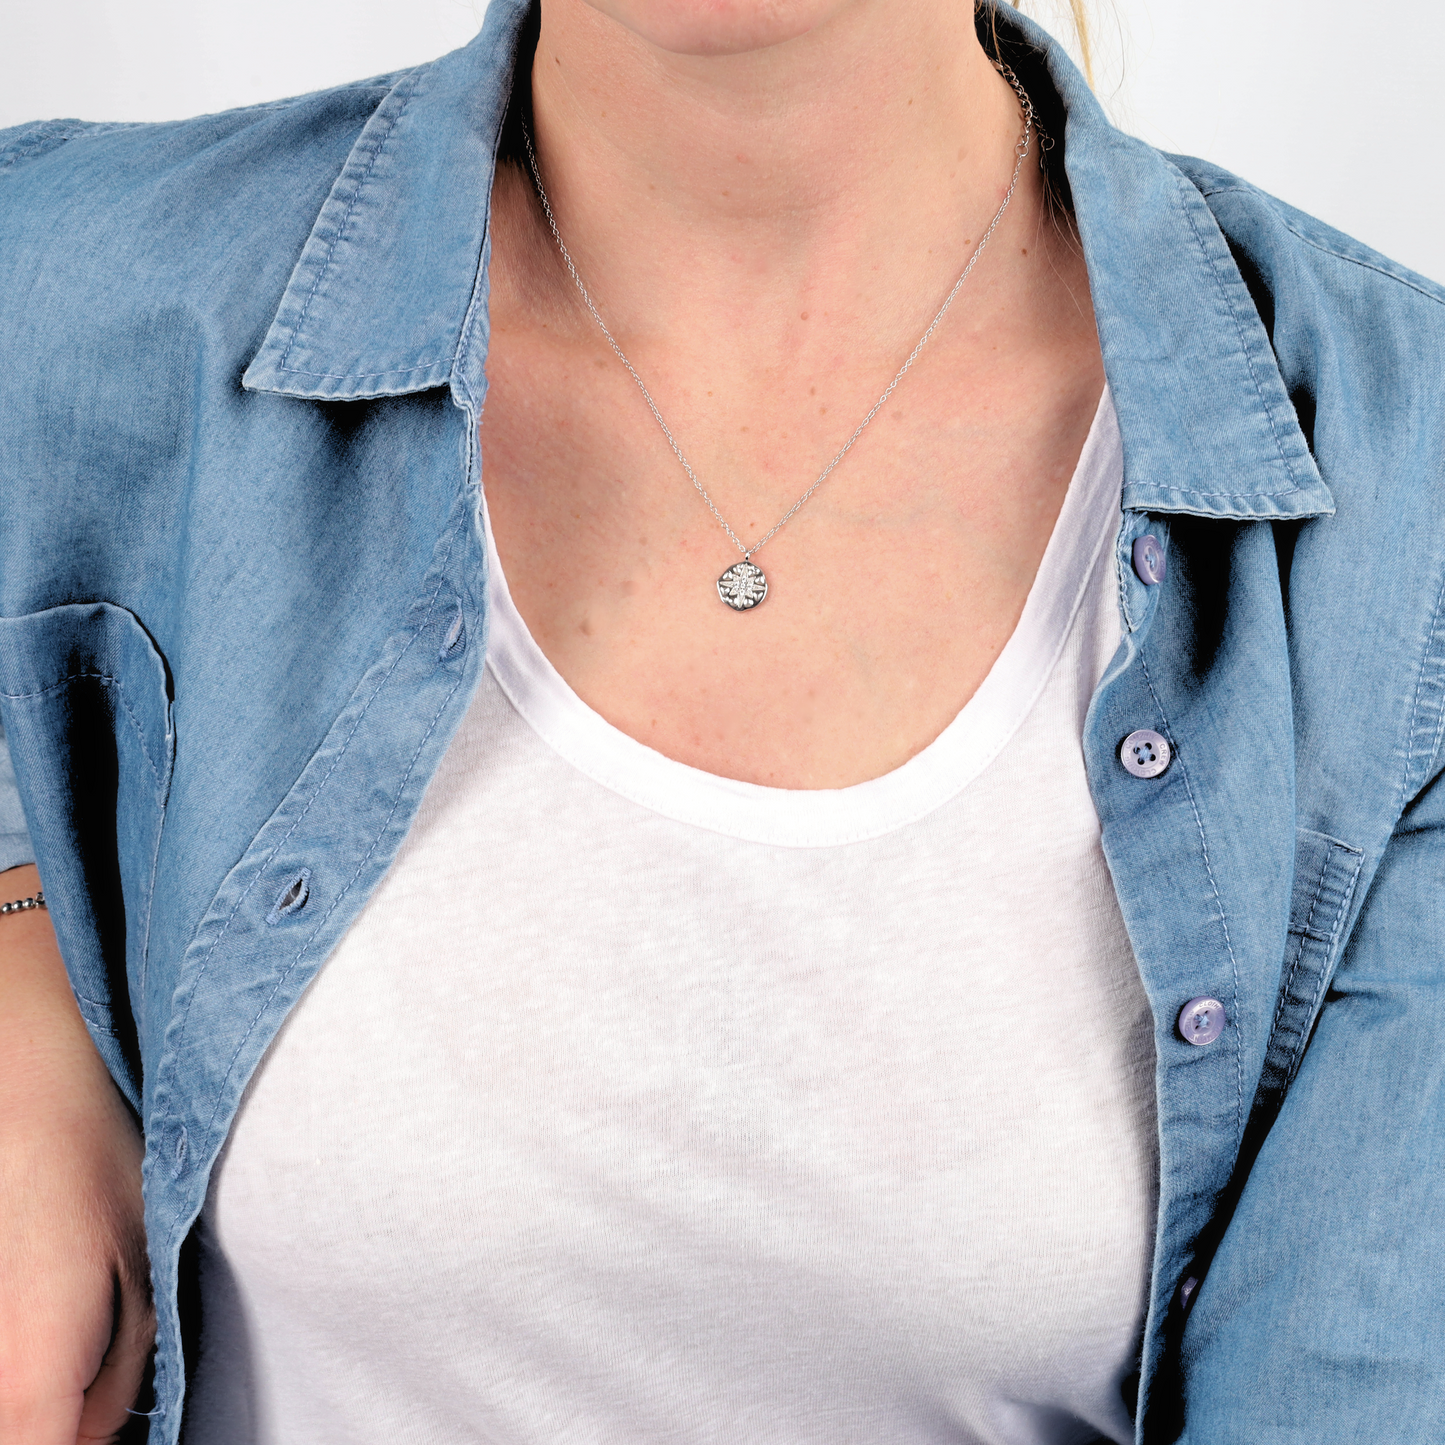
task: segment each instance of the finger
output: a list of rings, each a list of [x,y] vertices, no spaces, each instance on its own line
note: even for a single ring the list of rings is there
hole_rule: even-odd
[[[149,1306],[132,1301],[122,1312],[113,1343],[93,1381],[86,1390],[73,1445],[109,1445],[129,1421],[131,1408],[136,1404],[154,1338],[154,1315]]]

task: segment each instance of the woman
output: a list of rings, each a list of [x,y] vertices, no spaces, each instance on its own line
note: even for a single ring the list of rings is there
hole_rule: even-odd
[[[142,1383],[155,1292],[152,1440],[1116,1440],[1433,1439],[1445,1417],[1432,1325],[1441,1303],[1437,891],[1442,649],[1445,294],[1202,162],[1174,162],[1111,129],[1058,45],[1003,4],[974,18],[943,0],[708,6],[637,0],[493,0],[479,40],[434,65],[282,104],[167,125],[22,127],[0,152],[5,487],[0,704],[28,829],[0,862],[39,861],[48,905],[6,914],[5,1425],[27,1441],[110,1438]]]

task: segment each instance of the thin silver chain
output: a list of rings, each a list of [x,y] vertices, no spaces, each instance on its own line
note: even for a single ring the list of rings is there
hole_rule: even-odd
[[[1031,149],[1035,126],[1033,104],[1010,67],[995,61],[995,67],[1019,97],[1024,126],[1015,148],[1016,162],[1005,197],[940,308],[885,390],[838,452],[774,526],[750,547],[743,542],[719,511],[678,444],[644,382],[601,317],[564,242],[542,182],[530,128],[524,124],[524,138],[530,170],[541,206],[571,277],[586,306],[609,345],[636,384],[682,468],[716,520],[747,561],[783,528],[837,467],[882,408],[932,336],[988,244],[1014,196],[1025,159]]]

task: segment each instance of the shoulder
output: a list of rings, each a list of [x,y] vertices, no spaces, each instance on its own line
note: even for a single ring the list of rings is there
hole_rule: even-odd
[[[73,167],[81,169],[103,157],[162,168],[196,152],[232,143],[286,135],[301,139],[314,130],[361,115],[362,121],[383,95],[415,71],[398,71],[288,98],[171,121],[153,122],[86,121],[75,119],[40,120],[0,129],[0,175],[8,185],[26,180],[39,185]],[[36,162],[50,156],[50,167],[37,169]],[[67,147],[63,159],[55,155],[62,147]]]
[[[413,72],[399,72],[279,101],[175,121],[138,123],[44,120],[0,131],[0,295],[25,296],[31,306],[75,288],[103,287],[113,300],[130,277],[152,286],[200,280],[233,250],[271,243],[300,245],[355,139],[395,85]]]
[[[1433,499],[1421,524],[1445,536],[1445,288],[1221,168],[1190,157],[1169,156],[1169,160],[1201,194],[1219,226],[1266,329],[1285,384],[1322,473],[1343,505],[1352,490],[1365,487],[1418,510],[1424,496]]]
[[[1224,169],[1194,157],[1173,155],[1166,157],[1202,195],[1219,224],[1257,299],[1289,308],[1291,315],[1315,312],[1320,320],[1336,319],[1340,339],[1367,340],[1372,347],[1424,346],[1445,365],[1445,288]]]

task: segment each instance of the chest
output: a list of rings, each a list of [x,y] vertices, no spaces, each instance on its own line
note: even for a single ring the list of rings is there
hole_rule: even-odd
[[[1100,849],[1077,740],[1085,706],[1116,634],[1110,569],[1103,557],[1036,700],[982,698],[922,757],[931,809],[910,821],[906,777],[830,796],[730,786],[641,751],[544,689],[504,596],[496,596],[488,670],[397,861],[278,1039],[251,1087],[210,1193],[203,1232],[206,1328],[195,1402],[207,1438],[231,1439],[227,1402],[241,1388],[286,1420],[345,1412],[349,1379],[329,1365],[339,1355],[360,1364],[375,1403],[353,1432],[358,1441],[405,1436],[419,1391],[439,1437],[480,1429],[498,1441],[556,1437],[715,1441],[761,1419],[777,1441],[953,1440],[1008,1445],[1131,1433],[1117,1385],[1137,1339],[1152,1233],[1154,1165],[1150,1017]],[[405,1350],[376,1321],[408,1320]],[[989,762],[988,716],[1009,738]],[[1035,908],[1039,876],[1049,878],[1049,908]]]
[[[633,381],[598,337],[556,338],[533,326],[510,326],[504,309],[494,330],[481,435],[484,485],[494,533],[518,608],[554,666],[582,698],[617,727],[671,757],[720,775],[781,787],[841,787],[887,772],[927,746],[976,690],[1016,624],[1093,417],[1101,383],[1094,346],[1017,344],[1006,354],[941,344],[900,386],[824,482],[752,559],[767,575],[767,599],[746,613],[722,605],[715,581],[743,555],[721,521],[749,548],[790,510],[857,427],[887,380],[822,349],[791,366],[751,367],[690,352],[655,377],[658,401],[707,498],[689,478]]]

